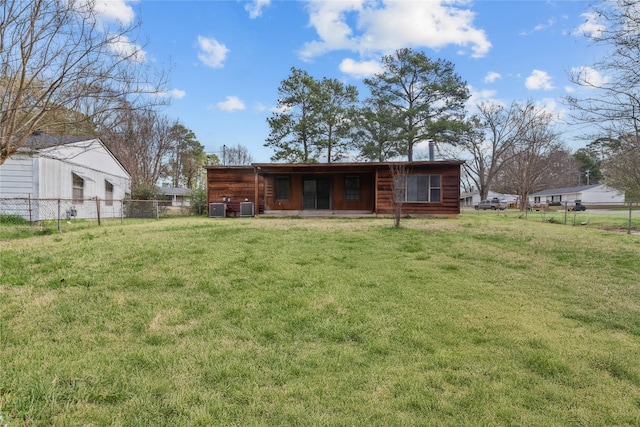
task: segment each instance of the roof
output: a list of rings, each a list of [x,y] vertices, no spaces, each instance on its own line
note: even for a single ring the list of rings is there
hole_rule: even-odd
[[[530,194],[530,196],[536,196],[551,195],[573,193],[578,193],[597,187],[601,186],[603,184],[594,184],[590,185],[586,185],[573,187],[566,187],[562,188],[550,189],[540,191]]]
[[[159,193],[164,195],[179,196],[185,196],[189,194],[190,190],[185,188],[171,187],[159,187],[158,190]]]
[[[225,166],[219,165],[207,166],[206,169],[248,170],[253,170],[265,173],[294,173],[341,172],[348,172],[373,171],[377,169],[386,169],[393,165],[405,165],[408,167],[447,166],[460,166],[465,161],[457,160],[439,160],[437,161],[399,162],[355,162],[343,163],[339,162],[335,163],[254,163],[250,165],[240,166]]]
[[[83,136],[59,136],[44,134],[36,134],[28,136],[23,146],[26,149],[37,150],[62,145],[85,141],[95,140],[95,137]]]

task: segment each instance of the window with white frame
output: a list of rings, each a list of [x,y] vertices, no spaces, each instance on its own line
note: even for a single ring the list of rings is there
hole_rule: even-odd
[[[107,180],[105,180],[105,205],[108,206],[112,206],[113,204],[114,187],[112,183]]]
[[[72,198],[75,204],[79,204],[83,203],[84,195],[84,179],[80,176],[72,172]]]
[[[441,175],[437,174],[423,174],[421,175],[408,175],[396,177],[396,197],[405,202],[441,202]]]

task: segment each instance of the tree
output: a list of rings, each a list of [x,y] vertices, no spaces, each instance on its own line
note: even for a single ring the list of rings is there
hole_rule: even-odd
[[[405,194],[407,186],[407,178],[409,171],[406,162],[397,162],[389,164],[392,190],[390,196],[393,213],[394,225],[395,228],[399,228],[402,216],[402,210],[405,199]]]
[[[177,122],[152,110],[142,111],[124,108],[114,118],[114,124],[100,133],[101,139],[119,160],[131,175],[132,187],[140,185],[156,185],[159,179],[171,175],[170,159],[175,151],[175,135],[174,130]]]
[[[602,179],[602,175],[600,167],[600,162],[596,156],[589,150],[589,146],[585,148],[578,149],[574,155],[579,167],[581,179],[579,184],[585,183],[586,184],[599,184]]]
[[[525,210],[527,206],[529,195],[545,186],[545,178],[549,174],[552,163],[548,160],[551,154],[560,147],[558,140],[559,134],[553,127],[554,119],[551,114],[535,106],[530,102],[518,108],[517,113],[521,117],[517,120],[521,123],[521,128],[513,142],[505,152],[504,157],[509,159],[509,162],[504,164],[497,182],[502,182],[502,186],[497,188],[503,192],[517,194],[521,202],[520,209]]]
[[[615,0],[602,3],[595,11],[601,24],[600,31],[589,34],[594,45],[608,48],[607,54],[592,67],[584,67],[573,71],[570,76],[572,81],[586,90],[586,97],[570,96],[565,99],[574,112],[577,119],[597,126],[599,136],[611,141],[618,141],[613,146],[614,150],[602,164],[605,182],[640,200],[640,177],[637,172],[640,168],[640,117],[640,46],[640,0]]]
[[[562,146],[559,145],[551,150],[547,157],[548,166],[547,167],[548,172],[543,180],[543,185],[547,188],[557,188],[572,187],[582,185],[582,179],[583,175],[580,170],[580,164],[573,153]]]
[[[524,131],[527,117],[522,113],[523,109],[532,108],[532,101],[528,101],[524,107],[514,102],[507,108],[496,103],[486,102],[478,104],[478,113],[469,120],[468,130],[462,134],[456,147],[465,151],[470,158],[463,166],[465,172],[479,192],[481,199],[486,199],[504,165],[510,161],[509,153],[514,153],[511,149]]]
[[[349,150],[347,139],[351,131],[353,111],[358,100],[358,92],[355,86],[346,85],[335,79],[324,78],[319,84],[319,96],[315,103],[314,107],[317,112],[317,127],[318,131],[314,142],[319,156],[325,155],[328,163],[342,159]]]
[[[249,165],[254,161],[247,147],[240,144],[235,145],[237,146],[225,146],[224,153],[224,161],[225,165]]]
[[[304,70],[292,68],[290,76],[281,82],[279,89],[278,110],[267,121],[270,128],[270,133],[264,145],[273,149],[276,153],[270,158],[274,161],[282,160],[294,163],[299,162],[306,163],[313,159],[312,154],[313,144],[319,133],[315,108],[319,90],[319,84]]]
[[[463,130],[464,103],[470,96],[466,85],[455,71],[453,63],[440,59],[434,61],[426,57],[424,53],[405,48],[396,51],[394,55],[385,56],[382,60],[384,71],[364,81],[369,88],[373,98],[378,98],[388,102],[396,121],[401,123],[401,132],[399,136],[404,142],[403,150],[409,161],[413,161],[413,151],[416,144],[431,139],[443,141],[451,140]]]
[[[146,61],[141,47],[134,40],[137,23],[130,24],[108,25],[101,20],[94,1],[6,0],[1,3],[0,48],[2,59],[0,66],[0,164],[17,151],[36,130],[54,133],[92,131],[96,124],[106,119],[121,106],[125,98],[131,106],[159,102],[161,98],[145,96],[161,92],[164,84],[164,75],[153,74]]]
[[[170,166],[173,186],[178,187],[183,186],[190,189],[195,188],[199,183],[199,178],[201,175],[201,170],[205,164],[206,160],[206,155],[204,151],[204,147],[196,138],[195,134],[180,123],[176,123],[171,129],[172,139],[174,139],[174,151]]]
[[[389,104],[380,99],[376,99],[370,98],[365,102],[364,106],[357,110],[353,117],[352,137],[353,145],[359,152],[359,157],[363,158],[369,161],[383,162],[399,156],[402,151],[398,136],[398,132],[400,128],[399,124],[395,122]]]
[[[612,152],[603,162],[602,166],[605,182],[615,188],[625,191],[625,196],[627,200],[634,201],[640,201],[640,141],[636,135],[632,134],[622,138],[620,142],[619,148]]]

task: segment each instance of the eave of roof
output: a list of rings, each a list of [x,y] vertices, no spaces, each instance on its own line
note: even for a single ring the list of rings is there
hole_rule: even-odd
[[[372,171],[379,169],[388,168],[393,165],[404,165],[409,168],[414,167],[425,167],[430,166],[434,167],[443,166],[460,166],[465,161],[457,160],[441,160],[437,161],[401,162],[361,162],[339,163],[298,163],[294,164],[278,163],[254,163],[250,165],[240,166],[228,166],[218,165],[206,166],[206,169],[249,170],[252,169],[264,173],[285,172],[296,173],[319,172],[330,172],[347,171],[351,172],[362,171]]]

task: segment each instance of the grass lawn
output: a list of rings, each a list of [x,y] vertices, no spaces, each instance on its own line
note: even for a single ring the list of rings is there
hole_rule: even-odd
[[[129,225],[113,225],[0,242],[0,426],[43,426],[378,425],[382,426],[499,425],[553,426],[558,425],[640,425],[640,235],[522,220],[514,217],[468,213],[457,219],[410,219],[394,230],[391,219],[233,219],[179,218]]]

